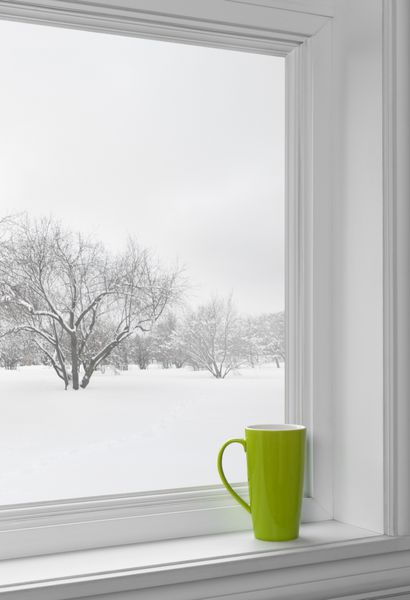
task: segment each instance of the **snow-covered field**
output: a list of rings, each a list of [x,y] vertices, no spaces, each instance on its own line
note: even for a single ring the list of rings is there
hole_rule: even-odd
[[[4,504],[205,485],[220,483],[216,468],[216,457],[221,444],[231,437],[242,437],[245,424],[284,421],[284,369],[266,365],[260,368],[239,370],[224,380],[217,380],[207,373],[181,369],[164,370],[153,367],[144,372],[133,366],[128,372],[96,374],[86,390],[65,392],[52,370],[46,367],[23,367],[16,371],[0,370],[0,504]],[[246,460],[240,445],[226,450],[226,474],[231,481],[246,481]]]

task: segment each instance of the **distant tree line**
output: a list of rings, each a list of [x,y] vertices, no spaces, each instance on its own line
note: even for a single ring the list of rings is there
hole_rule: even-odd
[[[116,254],[110,252],[101,244],[64,229],[52,219],[31,220],[25,215],[0,221],[0,366],[10,370],[25,365],[45,364],[51,366],[66,388],[86,388],[95,372],[109,365],[124,371],[131,363],[145,369],[154,362],[165,368],[188,366],[196,370],[205,369],[218,379],[224,379],[231,371],[244,366],[254,367],[267,362],[275,362],[278,368],[285,357],[284,340],[284,312],[243,317],[237,313],[231,299],[214,298],[207,303],[194,309],[182,308],[184,285],[179,269],[167,270],[145,249],[141,249],[131,238],[124,252]]]
[[[130,364],[138,365],[140,369],[147,369],[150,364],[156,363],[164,369],[175,368],[179,369],[187,365],[195,370],[208,370],[215,378],[224,378],[233,370],[248,366],[255,367],[267,363],[274,363],[279,368],[281,362],[285,360],[284,336],[285,326],[283,312],[244,317],[237,314],[230,299],[226,300],[216,298],[194,310],[183,311],[179,316],[171,311],[162,317],[150,332],[139,333],[119,346],[110,358],[110,362],[119,369],[127,369]]]

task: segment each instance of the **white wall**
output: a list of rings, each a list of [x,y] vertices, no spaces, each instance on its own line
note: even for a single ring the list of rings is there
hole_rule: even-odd
[[[383,323],[383,288],[382,267],[383,238],[382,219],[383,215],[382,140],[382,0],[344,0],[335,3],[334,44],[334,158],[335,164],[333,200],[333,342],[333,391],[335,434],[334,443],[334,515],[336,519],[377,531],[383,531],[383,428],[382,424],[383,402],[383,350],[382,345]]]

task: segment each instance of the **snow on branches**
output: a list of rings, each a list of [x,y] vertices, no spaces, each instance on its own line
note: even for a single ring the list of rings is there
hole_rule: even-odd
[[[178,271],[167,271],[144,249],[139,248],[136,242],[130,239],[124,252],[113,255],[100,243],[64,229],[53,219],[31,220],[25,215],[1,222],[0,267],[0,318],[4,334],[29,333],[63,382],[66,388],[71,384],[74,389],[85,388],[99,365],[125,340],[137,331],[149,331],[165,309],[177,299],[180,290]]]

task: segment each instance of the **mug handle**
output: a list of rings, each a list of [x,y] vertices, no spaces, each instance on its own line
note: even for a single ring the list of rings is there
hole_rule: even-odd
[[[237,443],[241,444],[246,452],[246,441],[243,439],[230,439],[224,444],[219,452],[217,461],[218,471],[222,482],[228,491],[238,503],[250,513],[251,513],[250,505],[245,502],[238,493],[234,491],[232,487],[227,480],[223,470],[222,461],[224,452],[227,447],[228,446],[233,443]]]

